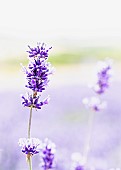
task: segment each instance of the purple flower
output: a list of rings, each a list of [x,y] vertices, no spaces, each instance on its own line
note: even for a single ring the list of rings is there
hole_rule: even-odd
[[[53,72],[51,68],[50,62],[49,64],[46,60],[42,59],[44,60],[40,60],[40,58],[35,58],[34,60],[30,61],[27,70],[25,67],[25,71],[24,71],[26,75],[27,83],[28,84],[24,87],[26,87],[34,91],[38,92],[42,92],[48,84],[49,82],[49,74],[50,76]]]
[[[22,147],[21,151],[24,153],[28,155],[33,155],[39,153],[40,149],[39,148],[42,143],[39,139],[35,138],[27,138],[29,139],[24,138],[20,138],[18,143],[20,144],[18,145]]]
[[[112,74],[111,69],[111,64],[112,64],[111,60],[105,60],[107,61],[102,62],[104,61],[100,61],[98,64],[98,70],[97,77],[97,81],[93,88],[95,92],[99,94],[103,94],[106,90],[107,89],[108,89],[110,82]]]
[[[55,144],[51,142],[51,141],[46,138],[43,144],[43,147],[41,148],[40,157],[40,166],[43,167],[44,170],[51,169],[55,166],[54,163],[55,163],[54,160],[56,149],[54,148],[56,148]]]
[[[49,77],[53,72],[53,70],[49,62],[47,62],[48,56],[48,51],[52,48],[47,49],[45,48],[45,44],[43,43],[40,47],[40,44],[36,46],[38,47],[32,48],[29,46],[30,51],[28,51],[29,55],[29,63],[27,68],[23,67],[23,70],[26,76],[27,84],[24,86],[26,87],[30,89],[31,89],[33,94],[28,96],[28,98],[27,98],[23,96],[22,97],[24,101],[21,103],[25,106],[30,107],[32,106],[34,108],[41,109],[41,106],[45,104],[48,104],[48,100],[47,99],[43,102],[39,102],[40,95],[37,94],[43,92],[48,85],[49,81]]]
[[[46,46],[43,42],[41,46],[40,47],[40,43],[38,43],[37,47],[33,48],[32,48],[29,46],[28,46],[30,50],[31,51],[27,51],[29,54],[30,59],[31,57],[35,57],[47,59],[48,57],[48,51],[53,47],[51,47],[47,49],[46,50]]]
[[[23,95],[22,97],[23,101],[22,103],[24,106],[31,107],[38,109],[41,109],[42,106],[46,104],[48,104],[50,98],[49,97],[45,99],[45,100],[40,102],[39,99],[41,97],[37,96],[28,95],[28,96],[26,99]]]
[[[101,61],[99,62],[97,66],[98,66],[97,78],[96,82],[92,87],[92,88],[95,92],[96,94],[100,95],[104,93],[105,93],[105,92],[108,88],[109,87],[112,76],[112,71],[111,67],[112,63],[112,60],[108,60],[110,59],[103,61]],[[99,111],[105,108],[107,104],[105,101],[101,101],[98,97],[93,97],[89,98],[84,98],[82,102],[83,102],[83,104],[89,108],[90,108],[94,111]]]
[[[103,101],[99,101],[101,100],[97,97],[93,97],[89,98],[84,98],[82,102],[83,102],[83,104],[89,108],[93,109],[92,110],[97,112],[98,111],[103,110],[106,106],[106,102],[105,101],[101,102]]]

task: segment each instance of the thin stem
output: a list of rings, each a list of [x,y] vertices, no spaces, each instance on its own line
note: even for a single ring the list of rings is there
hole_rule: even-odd
[[[30,140],[31,134],[31,125],[32,117],[32,113],[33,105],[31,105],[30,109],[30,113],[28,127],[28,137]],[[27,156],[27,161],[29,166],[29,170],[32,170],[32,157],[31,156],[33,155],[29,154]],[[37,92],[33,92],[33,99],[34,97],[35,96],[37,95]]]
[[[88,134],[85,144],[84,151],[83,155],[85,160],[85,164],[87,162],[88,156],[90,149],[91,141],[92,137],[92,133],[94,121],[94,118],[95,112],[91,112],[90,114],[89,112],[88,126],[88,130],[87,134]]]
[[[29,170],[32,170],[32,159],[30,154],[27,161],[28,161]]]
[[[30,109],[30,113],[28,127],[28,138],[32,137],[31,136],[31,128],[32,114],[32,110],[33,106],[31,106]],[[31,154],[28,154],[27,157],[27,161],[29,166],[29,170],[32,170],[32,161]]]
[[[28,127],[28,138],[30,138],[31,134],[30,136],[31,132],[31,126],[32,114],[32,109],[33,107],[31,105],[30,110],[30,114]]]

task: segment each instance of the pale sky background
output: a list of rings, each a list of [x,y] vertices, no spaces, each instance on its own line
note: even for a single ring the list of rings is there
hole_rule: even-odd
[[[57,50],[62,48],[65,46],[74,47],[78,47],[88,45],[88,46],[97,45],[112,46],[116,46],[120,48],[121,44],[121,0],[18,0],[0,0],[0,52],[1,50],[0,57],[8,55],[15,55],[14,52],[16,51],[25,50],[24,48],[29,44],[34,44],[37,42],[45,42],[50,45],[54,45]]]

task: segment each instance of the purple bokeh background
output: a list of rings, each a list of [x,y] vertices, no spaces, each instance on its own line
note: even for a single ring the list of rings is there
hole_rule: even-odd
[[[89,96],[93,95],[93,91],[84,84],[83,79],[78,82],[79,76],[83,76],[76,70],[71,74],[68,68],[64,70],[62,68],[58,71],[57,67],[57,73],[54,74],[55,78],[51,78],[54,83],[47,88],[42,97],[43,98],[49,94],[51,98],[50,103],[42,108],[43,109],[36,111],[35,109],[33,112],[32,125],[32,137],[36,137],[42,140],[47,137],[55,143],[57,147],[56,159],[57,159],[57,169],[69,170],[71,165],[71,154],[74,152],[78,152],[82,153],[88,131],[87,121],[90,111],[85,109],[82,104],[82,100],[85,96]],[[94,121],[91,145],[91,149],[89,155],[88,163],[88,167],[94,167],[97,169],[108,169],[112,168],[121,167],[121,161],[120,163],[121,153],[121,84],[120,80],[115,80],[112,84],[110,88],[107,92],[103,97],[108,103],[107,109],[101,112],[96,114]],[[21,137],[27,137],[27,130],[29,114],[29,109],[25,108],[21,105],[21,101],[20,94],[24,94],[26,90],[23,86],[23,82],[24,76],[20,77],[19,84],[22,80],[22,83],[17,87],[16,82],[19,80],[17,79],[13,83],[13,88],[10,88],[8,83],[8,88],[2,88],[0,92],[0,105],[1,109],[0,116],[0,163],[1,170],[8,170],[6,169],[18,170],[22,169],[23,170],[27,169],[27,165],[25,159],[25,155],[21,153],[20,148],[18,145],[18,139]],[[41,169],[39,166],[39,155],[33,157],[33,163],[34,169]],[[55,81],[59,81],[57,87]],[[64,80],[60,78],[65,77]],[[77,72],[77,75],[73,75]],[[70,79],[70,73],[72,77]],[[58,76],[62,75],[62,77]]]

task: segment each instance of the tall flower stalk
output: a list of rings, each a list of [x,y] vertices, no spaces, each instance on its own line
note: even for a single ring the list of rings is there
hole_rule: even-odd
[[[43,105],[48,104],[49,100],[49,97],[47,97],[44,101],[40,101],[41,94],[46,88],[49,82],[49,77],[53,72],[50,63],[46,60],[48,60],[48,54],[49,50],[53,47],[47,49],[45,44],[44,43],[42,44],[37,44],[37,47],[33,48],[32,48],[29,46],[28,45],[29,49],[27,52],[29,53],[29,63],[27,68],[23,66],[23,70],[26,76],[27,83],[26,83],[25,87],[31,90],[31,93],[29,93],[25,96],[22,96],[23,101],[22,102],[23,106],[29,107],[30,108],[30,112],[28,126],[28,137],[27,139],[23,138],[19,139],[19,145],[22,146],[22,152],[26,154],[27,161],[29,166],[29,170],[32,170],[32,159],[31,159],[33,155],[39,153],[39,149],[38,149],[42,143],[39,139],[33,138],[31,138],[31,132],[32,116],[32,112],[35,107],[36,111],[37,109],[41,109]]]
[[[90,98],[85,98],[83,99],[83,103],[84,105],[92,110],[89,116],[88,123],[88,132],[87,139],[85,143],[84,152],[83,154],[85,159],[85,162],[87,162],[89,151],[90,151],[92,135],[93,126],[94,122],[95,112],[98,112],[102,110],[106,107],[107,104],[106,101],[101,101],[100,96],[104,94],[109,87],[110,86],[110,82],[112,75],[112,61],[110,60],[106,60],[104,61],[100,61],[97,66],[98,66],[97,74],[97,78],[95,83],[92,87],[93,91],[95,92],[95,96],[94,96]]]

